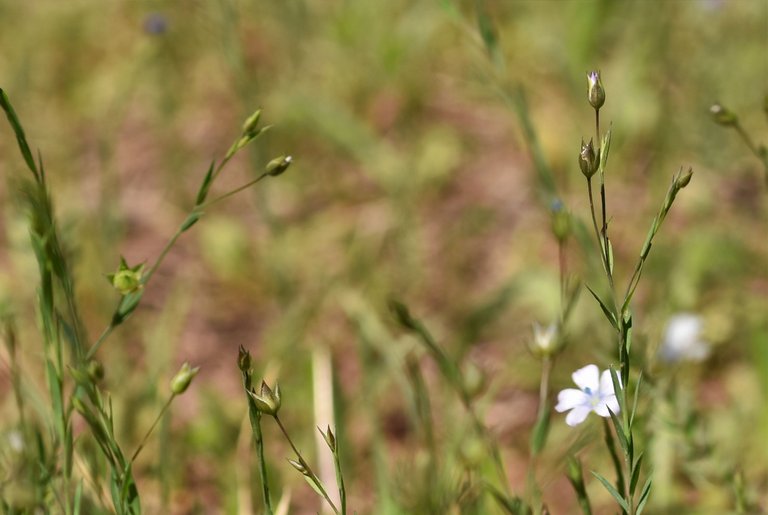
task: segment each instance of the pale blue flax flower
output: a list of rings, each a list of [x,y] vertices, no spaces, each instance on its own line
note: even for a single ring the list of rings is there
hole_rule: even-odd
[[[570,388],[560,391],[558,395],[558,402],[554,410],[561,412],[570,411],[566,417],[566,423],[570,426],[575,426],[583,422],[592,411],[602,417],[610,417],[609,410],[615,414],[619,413],[619,405],[615,393],[610,371],[606,370],[601,373],[596,365],[590,364],[572,373],[572,379],[579,389]]]

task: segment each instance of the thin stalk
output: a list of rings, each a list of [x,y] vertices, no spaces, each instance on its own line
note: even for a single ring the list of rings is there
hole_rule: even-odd
[[[610,275],[608,271],[608,263],[605,254],[605,250],[601,233],[598,227],[594,205],[594,201],[591,183],[592,183],[592,179],[590,176],[587,180],[588,192],[590,208],[591,218],[592,219],[594,232],[599,246],[603,267],[607,275]]]
[[[264,453],[263,436],[261,425],[261,414],[256,407],[255,402],[250,395],[246,394],[249,411],[249,419],[252,430],[253,438],[258,460],[262,491],[262,498],[264,506],[264,513],[267,515],[272,515],[273,513],[267,475],[266,461]],[[248,365],[242,370],[243,386],[245,391],[249,393],[252,389],[252,377]],[[247,357],[246,361],[250,362],[250,356],[243,348],[244,357]]]
[[[102,332],[96,341],[92,346],[86,355],[85,360],[86,362],[92,358],[96,353],[100,347],[116,327],[114,323],[110,321],[110,323]]]
[[[542,362],[542,368],[539,392],[539,416],[542,410],[547,408],[547,403],[549,388],[549,379],[552,367],[552,359],[549,357],[545,357]]]
[[[600,123],[599,108],[595,108],[595,115],[596,137],[596,141],[599,143],[601,140],[600,127]]]
[[[539,427],[544,417],[548,415],[546,413],[550,408],[548,401],[549,393],[549,380],[551,373],[553,361],[549,356],[542,359],[542,365],[539,389],[539,400],[536,420],[535,431],[539,431]],[[533,446],[532,447],[531,464],[528,471],[528,487],[534,504],[539,506],[541,499],[541,493],[536,482],[536,472],[540,450]]]
[[[159,266],[165,258],[178,239],[184,231],[181,227],[180,227],[169,240],[164,247],[155,262],[149,270],[144,275],[142,279],[142,284],[146,285],[154,274]]]
[[[261,415],[254,407],[249,413],[253,434],[254,441],[257,453],[257,460],[259,464],[259,471],[261,479],[262,488],[262,492],[265,514],[272,515],[273,511],[270,495],[264,450],[263,437],[260,423]],[[249,398],[249,403],[253,401]]]
[[[737,119],[734,127],[735,129],[749,149],[754,155],[760,159],[764,167],[765,171],[765,180],[768,185],[768,154],[761,153],[759,148],[754,143],[749,135],[744,129]]]
[[[763,157],[749,135],[737,120],[734,127],[737,132],[740,136],[751,152],[758,157],[762,159]]]
[[[559,275],[560,286],[561,306],[561,312],[563,316],[561,319],[561,323],[563,322],[564,314],[566,307],[566,278],[567,266],[565,242],[558,240],[558,253]]]
[[[293,442],[284,426],[278,416],[274,415],[275,420],[285,437],[298,459],[300,463],[304,468],[306,472],[306,475],[319,490],[326,501],[336,514],[340,513],[338,509],[328,495],[325,489],[320,481],[309,465],[305,460]]]
[[[173,392],[166,402],[153,423],[149,429],[144,436],[139,445],[133,454],[129,462],[129,463],[133,463],[141,451],[144,447],[154,429],[160,421],[165,413],[167,411],[176,395]]]
[[[266,173],[264,173],[257,178],[250,181],[243,185],[220,196],[205,203],[201,204],[194,209],[197,210],[201,210],[204,208],[219,202],[240,192],[250,187],[259,182],[270,175]]]
[[[343,475],[341,467],[340,458],[338,447],[338,438],[336,443],[337,447],[333,453],[334,461],[334,465],[336,473],[336,477],[337,481],[342,515],[346,515],[347,511],[346,491],[344,483]]]

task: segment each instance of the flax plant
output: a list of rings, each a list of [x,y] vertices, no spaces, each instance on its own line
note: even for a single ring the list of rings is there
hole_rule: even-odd
[[[266,415],[272,417],[295,455],[295,459],[288,459],[289,464],[301,474],[312,488],[327,504],[335,514],[346,514],[347,510],[346,501],[346,493],[339,460],[337,439],[329,426],[326,432],[320,431],[334,457],[334,463],[341,502],[341,510],[337,507],[328,494],[325,486],[311,467],[306,459],[295,444],[279,416],[279,412],[282,406],[282,396],[278,383],[272,388],[266,382],[262,380],[258,393],[253,385],[252,376],[252,360],[249,352],[240,346],[238,358],[238,367],[242,373],[244,390],[248,400],[249,416],[254,436],[254,441],[257,451],[265,513],[270,514],[274,512],[271,502],[266,470],[266,459],[264,453],[263,435],[261,425],[261,416]]]
[[[19,415],[25,437],[24,447],[37,450],[35,455],[28,454],[29,466],[40,470],[32,499],[25,496],[21,506],[4,495],[0,496],[0,506],[6,512],[32,508],[68,514],[83,513],[89,491],[103,504],[100,480],[83,472],[82,476],[76,474],[74,464],[84,462],[77,454],[73,415],[76,411],[84,421],[109,469],[108,488],[114,513],[130,515],[141,513],[140,497],[133,473],[133,464],[174,399],[185,392],[198,370],[185,364],[171,382],[171,394],[134,452],[129,455],[116,437],[111,395],[100,385],[105,372],[95,356],[110,334],[134,312],[140,303],[145,287],[181,235],[197,223],[208,208],[266,178],[281,175],[291,163],[291,157],[279,157],[268,163],[263,173],[240,187],[209,200],[208,195],[214,182],[231,158],[268,128],[259,126],[260,110],[246,120],[241,133],[218,165],[212,163],[202,182],[190,213],[146,272],[143,264],[130,266],[122,258],[117,272],[108,277],[121,297],[108,324],[94,343],[90,343],[80,316],[68,255],[60,236],[42,158],[39,153],[35,160],[18,116],[4,91],[0,88],[0,104],[15,135],[19,149],[31,176],[21,180],[20,187],[30,218],[30,237],[40,276],[38,313],[42,332],[46,382],[51,408],[48,431],[27,426],[22,403],[18,403]],[[6,325],[6,338],[12,357],[15,356],[15,334],[10,325]],[[22,399],[22,379],[14,375],[14,387],[18,399]],[[50,435],[50,449],[45,445],[46,433]]]
[[[606,98],[599,71],[588,72],[588,101],[594,110],[595,136],[601,147],[595,148],[591,139],[588,143],[582,142],[578,160],[581,171],[586,180],[592,224],[598,252],[608,287],[608,301],[588,285],[589,290],[616,334],[619,370],[610,369],[611,396],[615,395],[615,402],[608,402],[606,409],[612,421],[613,430],[604,418],[605,442],[615,469],[616,480],[613,484],[603,475],[595,471],[591,472],[614,498],[625,515],[641,515],[649,497],[652,483],[651,475],[647,477],[642,487],[638,490],[644,454],[636,444],[635,419],[641,387],[642,373],[635,380],[631,372],[631,353],[633,326],[631,303],[655,238],[677,195],[691,180],[693,170],[680,171],[673,176],[665,198],[649,229],[640,251],[637,263],[622,296],[619,298],[614,273],[614,254],[609,232],[605,179],[611,139],[611,129],[603,135],[600,130],[600,112]],[[571,462],[569,477],[576,491],[583,511],[589,514],[589,505],[580,475],[578,462]],[[595,206],[593,191],[593,179],[596,175],[599,181],[599,212]],[[595,392],[585,391],[592,399]]]

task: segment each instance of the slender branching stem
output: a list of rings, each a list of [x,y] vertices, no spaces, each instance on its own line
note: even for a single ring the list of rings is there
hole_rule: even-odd
[[[274,414],[274,418],[280,429],[297,457],[299,462],[306,472],[305,474],[318,489],[326,501],[336,514],[340,513],[338,509],[328,495],[320,480],[311,468],[293,442],[284,426],[278,416]]]
[[[248,188],[268,177],[268,173],[263,173],[263,174],[241,186],[222,195],[205,203],[201,204],[194,209],[201,210],[228,198]]]
[[[567,270],[566,249],[566,245],[564,241],[558,239],[558,254],[559,276],[560,287],[561,307],[561,323],[563,323],[564,314],[566,309],[567,298],[567,293],[566,276]]]
[[[102,332],[96,341],[89,350],[86,356],[85,361],[90,360],[96,353],[100,347],[116,327],[114,323],[110,321],[110,323]]]
[[[599,230],[596,217],[592,187],[592,181],[591,177],[587,179],[588,192],[590,208],[591,217],[593,224],[594,233],[597,240],[601,256],[601,261],[605,270],[607,275],[610,275],[608,271],[608,265],[605,253],[603,241],[600,230]]]
[[[166,412],[170,406],[176,395],[177,394],[172,393],[160,411],[154,422],[144,436],[139,445],[133,454],[130,460],[130,463],[133,463],[141,451],[144,447],[149,437]]]

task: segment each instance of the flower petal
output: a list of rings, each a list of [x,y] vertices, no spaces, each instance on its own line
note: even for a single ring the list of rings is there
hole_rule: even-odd
[[[589,388],[592,391],[596,391],[600,388],[599,379],[599,370],[597,366],[593,364],[590,364],[576,371],[572,374],[572,378],[575,384],[582,390]]]
[[[614,414],[618,414],[620,411],[620,407],[617,399],[615,395],[609,395],[602,399],[600,403],[594,408],[595,413],[602,417],[610,418],[609,408]]]
[[[615,392],[610,370],[606,370],[602,372],[600,379],[600,395],[605,396],[615,394]],[[621,387],[621,378],[617,373],[617,378]]]
[[[578,425],[584,421],[588,415],[591,410],[588,406],[578,406],[569,412],[566,418],[566,424],[572,427]]]
[[[620,406],[617,398],[614,394],[605,399],[605,402],[607,406],[614,414],[618,414],[620,411]]]
[[[558,397],[558,403],[555,407],[555,410],[559,412],[563,412],[580,406],[588,404],[589,398],[585,393],[580,390],[574,389],[566,389],[559,392]]]

